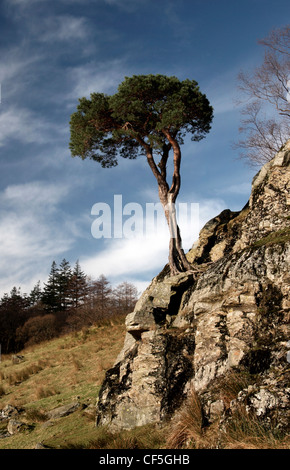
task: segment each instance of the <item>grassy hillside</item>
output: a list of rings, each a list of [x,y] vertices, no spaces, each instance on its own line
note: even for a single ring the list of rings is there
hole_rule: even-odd
[[[214,423],[206,429],[202,425],[203,421],[197,397],[189,401],[173,421],[165,427],[150,425],[138,428],[132,431],[123,431],[112,435],[106,428],[95,428],[95,410],[96,398],[107,369],[112,366],[123,345],[125,333],[124,317],[118,317],[106,322],[62,337],[27,348],[21,352],[23,359],[20,363],[14,363],[12,355],[2,356],[0,366],[0,411],[9,404],[17,407],[21,412],[14,419],[24,422],[21,431],[9,437],[3,437],[7,432],[7,421],[0,420],[0,449],[33,449],[40,444],[51,449],[130,449],[139,448],[149,449],[174,448],[290,448],[289,437],[280,436],[267,431],[256,421],[242,413],[238,416],[233,418],[227,432],[221,434]],[[64,417],[50,417],[50,412],[57,407],[78,402],[79,406],[76,411]],[[233,376],[233,382],[230,387],[230,399],[234,398],[237,379]]]
[[[25,358],[18,364],[13,363],[13,356],[2,356],[0,366],[0,411],[8,404],[24,410],[15,418],[25,423],[22,431],[10,437],[0,438],[0,449],[11,449],[34,448],[39,443],[52,448],[78,448],[126,446],[133,446],[135,437],[123,435],[124,443],[120,444],[118,435],[112,436],[103,429],[96,429],[94,424],[95,406],[97,394],[107,369],[112,366],[123,345],[125,332],[124,317],[117,317],[105,323],[60,337],[56,339],[27,348],[20,353]],[[49,420],[49,412],[54,408],[79,400],[80,406],[76,412],[64,417]],[[8,422],[0,421],[0,434],[6,432]]]

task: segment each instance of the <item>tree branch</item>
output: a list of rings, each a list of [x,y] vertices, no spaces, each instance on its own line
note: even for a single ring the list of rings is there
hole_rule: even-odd
[[[171,145],[173,149],[174,154],[173,159],[174,167],[172,180],[172,184],[169,191],[172,195],[172,202],[176,202],[175,201],[178,195],[180,188],[180,173],[181,153],[180,148],[178,143],[175,138],[170,134],[169,130],[165,129],[162,129],[162,131],[165,136]]]

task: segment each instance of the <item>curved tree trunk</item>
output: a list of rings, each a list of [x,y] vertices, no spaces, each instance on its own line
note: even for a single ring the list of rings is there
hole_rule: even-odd
[[[173,275],[190,270],[191,266],[187,259],[182,246],[182,242],[180,234],[180,230],[177,222],[175,204],[172,200],[172,193],[168,192],[167,195],[167,204],[162,203],[164,210],[166,219],[169,229],[170,234],[169,251],[169,263],[171,274]]]
[[[148,163],[158,183],[159,197],[161,203],[163,207],[170,234],[169,253],[169,263],[171,274],[172,276],[181,272],[185,272],[192,269],[191,265],[188,261],[183,250],[180,232],[177,222],[175,206],[175,202],[179,192],[180,186],[180,171],[181,153],[180,148],[177,142],[167,130],[162,130],[169,143],[163,147],[163,152],[158,168],[154,160],[151,148],[143,142],[143,145],[146,151]],[[171,187],[169,188],[166,179],[166,166],[169,154],[170,148],[173,148],[174,155],[173,156],[174,168]]]

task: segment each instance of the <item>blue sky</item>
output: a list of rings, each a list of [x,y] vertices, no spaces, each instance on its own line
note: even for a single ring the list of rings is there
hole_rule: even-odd
[[[196,80],[214,107],[214,118],[211,133],[200,143],[186,141],[182,149],[182,183],[179,202],[199,204],[199,226],[190,233],[182,233],[185,251],[190,248],[203,224],[224,209],[240,210],[249,199],[252,176],[257,172],[237,158],[239,154],[231,146],[238,137],[240,113],[234,101],[237,96],[237,75],[240,70],[251,70],[263,60],[263,48],[256,43],[274,29],[289,23],[290,4],[285,0],[59,0],[2,0],[0,8],[0,73],[1,93],[0,116],[0,294],[7,292],[15,285],[27,293],[37,282],[46,280],[53,260],[59,263],[64,257],[73,265],[78,259],[85,272],[93,277],[105,274],[113,284],[124,280],[135,283],[141,291],[168,261],[168,235],[166,231],[144,237],[113,239],[95,239],[91,233],[91,226],[96,217],[91,214],[92,205],[103,201],[112,207],[115,195],[122,195],[124,205],[133,201],[145,208],[146,203],[159,201],[156,183],[145,160],[122,160],[116,168],[103,169],[95,162],[72,159],[68,148],[70,114],[75,111],[79,98],[95,91],[113,94],[124,77],[136,74],[163,74]]]

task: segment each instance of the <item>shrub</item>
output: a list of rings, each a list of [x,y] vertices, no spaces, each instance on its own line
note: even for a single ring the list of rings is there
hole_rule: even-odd
[[[41,410],[34,408],[32,408],[26,411],[26,416],[27,420],[34,422],[43,422],[47,420],[48,418],[47,414],[45,413]]]
[[[5,395],[5,389],[3,385],[0,385],[0,397],[4,395]]]

